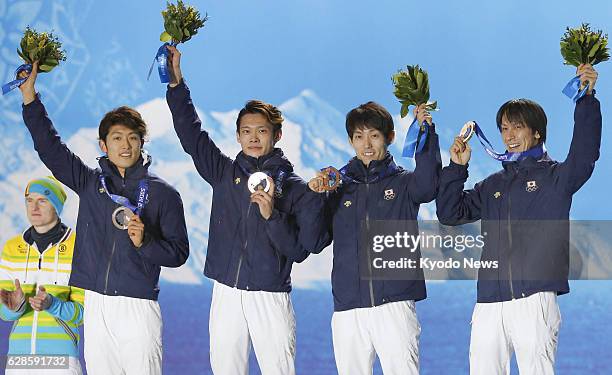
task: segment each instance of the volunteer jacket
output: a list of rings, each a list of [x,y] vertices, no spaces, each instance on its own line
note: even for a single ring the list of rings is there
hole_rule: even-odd
[[[32,228],[6,242],[0,256],[0,289],[15,291],[14,280],[18,279],[25,296],[24,302],[15,312],[0,304],[0,319],[14,322],[9,337],[8,355],[66,355],[78,358],[79,354],[78,343],[80,339],[78,326],[83,323],[83,307],[84,293],[82,289],[68,286],[75,241],[75,231],[62,225],[63,233],[58,241],[52,243],[45,249],[38,249],[30,235]],[[28,302],[28,298],[36,295],[39,286],[45,287],[47,293],[52,296],[52,303],[48,309],[40,312],[33,310]]]

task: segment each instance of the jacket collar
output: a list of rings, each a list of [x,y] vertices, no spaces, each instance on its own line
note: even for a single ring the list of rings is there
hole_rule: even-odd
[[[279,171],[282,170],[288,173],[293,172],[293,166],[290,162],[284,155],[284,154],[280,148],[274,148],[271,152],[258,158],[252,157],[245,154],[241,151],[236,157],[236,161],[241,169],[247,174],[251,174],[258,171],[268,172],[274,175]]]
[[[366,168],[364,163],[356,157],[353,157],[346,166],[342,168],[348,177],[359,183],[363,183],[372,182],[387,176],[398,174],[404,169],[396,164],[392,155],[387,151],[382,160],[372,160]]]
[[[31,246],[33,246],[36,238],[42,238],[48,240],[49,243],[53,245],[64,241],[67,236],[68,230],[69,228],[58,219],[58,223],[51,229],[47,233],[41,234],[36,233],[32,225],[26,230],[22,234],[22,238],[25,242]],[[46,249],[37,249],[41,252]]]
[[[148,175],[148,169],[150,166],[152,161],[151,157],[144,149],[142,155],[134,165],[126,169],[124,178],[122,177],[117,168],[108,158],[107,156],[101,156],[98,160],[101,170],[104,176],[109,177],[113,179],[118,178],[127,181],[132,180],[139,181]]]
[[[530,169],[535,168],[542,168],[548,166],[550,162],[554,161],[550,157],[546,151],[540,157],[536,159],[535,157],[530,156],[520,161],[502,162],[503,169],[507,171],[518,170]]]

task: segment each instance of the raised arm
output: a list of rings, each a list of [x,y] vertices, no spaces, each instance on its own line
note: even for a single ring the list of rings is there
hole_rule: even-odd
[[[72,153],[61,139],[57,131],[54,127],[39,97],[35,91],[35,84],[38,63],[34,63],[32,72],[28,78],[20,87],[23,98],[23,108],[22,113],[25,124],[31,134],[35,148],[41,160],[56,178],[78,194],[86,185],[90,179],[95,177],[94,170],[85,165],[78,156]]]
[[[458,225],[476,221],[481,218],[481,208],[480,183],[470,190],[464,190],[464,185],[468,177],[468,162],[471,156],[471,147],[457,136],[450,150],[451,160],[448,166],[442,169],[440,176],[440,184],[438,194],[436,199],[437,215],[440,222],[446,225]]]
[[[180,68],[180,53],[175,47],[169,46],[171,66],[170,72],[173,78],[167,89],[166,98],[172,115],[174,127],[184,151],[190,155],[199,174],[214,187],[220,180],[225,170],[231,166],[231,159],[222,153],[211,139],[206,131],[201,129],[202,123],[193,104],[189,89],[183,80]]]
[[[438,136],[435,132],[435,126],[432,121],[431,115],[425,110],[425,104],[415,108],[415,114],[419,123],[428,122],[427,130],[428,134],[427,140],[422,152],[416,154],[415,160],[416,162],[416,167],[408,184],[407,189],[410,196],[413,201],[419,204],[429,202],[436,198],[438,190],[440,173],[442,166]]]
[[[559,182],[569,194],[573,194],[591,177],[595,164],[599,157],[602,132],[602,116],[600,107],[600,103],[592,90],[597,80],[597,72],[589,65],[581,65],[577,70],[582,82],[589,80],[590,84],[590,92],[579,100],[576,104],[574,115],[574,123],[573,134],[569,152],[565,161],[559,165],[558,171],[559,175]]]

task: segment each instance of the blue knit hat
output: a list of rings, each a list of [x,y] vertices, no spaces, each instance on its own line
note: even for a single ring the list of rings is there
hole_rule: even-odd
[[[61,214],[67,196],[60,182],[51,176],[48,176],[43,178],[35,179],[29,182],[25,190],[25,194],[26,198],[30,193],[37,193],[46,197],[55,209],[58,216]]]

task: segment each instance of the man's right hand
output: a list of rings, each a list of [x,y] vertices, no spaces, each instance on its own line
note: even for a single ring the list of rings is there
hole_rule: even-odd
[[[469,161],[471,156],[471,148],[468,143],[463,141],[461,137],[457,136],[454,141],[450,149],[450,156],[451,160],[456,164],[462,165],[466,165]]]
[[[24,293],[21,287],[18,279],[15,279],[14,283],[15,287],[15,291],[9,291],[4,289],[0,289],[0,302],[6,306],[9,310],[16,311],[21,305],[25,299]]]
[[[318,171],[315,177],[310,180],[308,184],[308,187],[313,191],[318,193],[322,193],[326,191],[323,187],[325,184],[324,179],[325,173],[321,171]]]
[[[169,53],[168,56],[168,67],[171,77],[171,82],[169,83],[170,87],[175,87],[181,82],[182,78],[182,74],[180,66],[181,53],[175,46],[169,45],[166,47]]]
[[[34,101],[36,97],[35,86],[35,82],[37,77],[38,71],[38,67],[39,63],[35,61],[32,65],[32,71],[29,75],[27,79],[23,84],[18,87],[22,93],[23,98],[23,102],[25,105],[29,104]],[[21,76],[16,78],[22,78]]]

